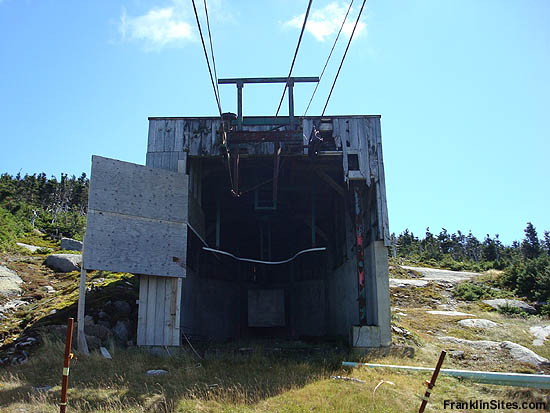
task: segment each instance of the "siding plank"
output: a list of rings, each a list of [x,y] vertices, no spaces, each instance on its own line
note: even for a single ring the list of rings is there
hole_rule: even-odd
[[[165,289],[166,281],[170,279],[166,277],[161,278],[156,276],[155,278],[157,285],[156,292],[155,313],[155,317],[153,326],[151,326],[154,331],[154,345],[164,345],[164,319],[165,297]]]
[[[148,282],[149,276],[145,275],[139,275],[140,286],[139,289],[139,298],[138,315],[137,338],[137,346],[145,345],[146,332],[147,326],[147,308],[148,286]]]
[[[149,279],[147,293],[147,321],[145,333],[145,345],[155,345],[154,336],[155,332],[154,329],[156,305],[156,292],[158,277],[148,277]]]

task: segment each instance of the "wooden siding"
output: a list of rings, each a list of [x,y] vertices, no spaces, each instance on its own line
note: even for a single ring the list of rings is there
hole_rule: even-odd
[[[179,346],[181,342],[180,315],[182,280],[181,278],[166,277],[160,277],[140,275],[140,286],[138,312],[137,345],[162,346]]]
[[[349,184],[351,180],[364,182],[368,186],[374,183],[376,199],[376,218],[374,222],[376,227],[376,239],[383,240],[386,246],[391,246],[390,238],[381,137],[380,116],[335,116],[327,118],[332,120],[334,138],[337,150],[342,152],[342,164],[345,182]],[[149,127],[148,150],[146,160],[147,167],[178,171],[178,160],[186,159],[186,155],[192,158],[222,156],[220,128],[221,121],[217,118],[149,118]],[[267,142],[260,144],[251,145],[247,147],[249,155],[265,155],[272,156],[274,152],[274,143]],[[319,117],[308,117],[301,119],[305,145],[306,144],[314,123],[321,122]],[[359,171],[349,171],[348,155],[358,155]],[[250,126],[245,125],[242,130],[251,131],[267,131],[272,129],[274,125]],[[307,154],[307,148],[304,148],[303,156]],[[287,126],[279,129],[286,130]]]

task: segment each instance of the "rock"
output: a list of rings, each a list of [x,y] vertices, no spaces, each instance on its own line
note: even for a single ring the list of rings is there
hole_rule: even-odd
[[[0,265],[0,295],[10,296],[20,294],[21,292],[20,284],[24,281],[18,276],[16,272],[4,266]]]
[[[151,375],[160,375],[169,373],[165,370],[159,369],[156,369],[152,370],[148,370],[146,373],[146,374]]]
[[[85,336],[89,351],[90,350],[98,350],[101,346],[101,339],[95,336],[85,334]]]
[[[462,360],[465,358],[465,353],[464,351],[456,350],[452,350],[448,353],[450,357],[455,359]]]
[[[482,300],[483,303],[497,310],[503,308],[510,307],[514,308],[518,308],[530,314],[536,314],[536,308],[522,301],[513,299],[493,299],[491,300]]]
[[[17,299],[13,299],[8,302],[0,307],[0,314],[9,311],[14,310],[23,305],[29,304],[27,302]]]
[[[525,363],[530,364],[537,367],[548,364],[549,360],[545,358],[538,355],[531,350],[525,347],[515,343],[507,341],[501,342],[501,348],[508,350],[508,351],[515,360]]]
[[[69,238],[62,238],[60,244],[60,249],[65,250],[82,251],[83,242],[79,241]]]
[[[96,337],[100,339],[101,340],[105,340],[112,337],[112,332],[107,328],[103,326],[95,324],[85,324],[85,333],[88,335]]]
[[[543,346],[545,341],[548,336],[550,336],[550,325],[549,325],[545,327],[540,326],[536,326],[530,327],[530,331],[536,338],[533,342],[534,347],[535,346]]]
[[[52,386],[42,386],[34,387],[33,385],[32,389],[38,392],[47,392],[53,388]]]
[[[31,245],[23,243],[18,242],[15,244],[34,253],[37,251],[42,249],[43,250],[52,251],[52,248],[42,247]]]
[[[97,323],[97,324],[109,329],[111,328],[110,322],[109,322],[105,320],[99,320]]]
[[[100,347],[100,352],[103,357],[110,360],[112,359],[112,357],[108,351],[105,347]]]
[[[46,285],[48,286],[44,286],[43,289],[47,292],[45,293],[52,294],[56,292],[56,291],[52,286]]]
[[[431,311],[427,311],[427,313],[436,315],[453,316],[474,316],[473,314],[465,313],[457,311],[453,311],[435,310],[429,310]]]
[[[401,288],[409,286],[420,287],[425,287],[428,285],[429,281],[417,279],[389,279],[389,282],[390,288]]]
[[[128,339],[129,332],[128,329],[128,322],[118,320],[113,330],[113,333],[116,339],[125,344],[127,343]]]
[[[410,337],[412,337],[412,335],[407,329],[395,326],[391,326],[392,331],[397,334],[407,338]]]
[[[466,319],[458,321],[458,324],[464,327],[476,328],[481,329],[485,329],[492,328],[498,326],[498,324],[489,320],[483,319]]]
[[[126,316],[130,315],[131,311],[131,306],[125,301],[118,300],[113,303],[113,305],[118,316]]]
[[[508,341],[499,342],[483,340],[477,341],[456,338],[454,337],[438,337],[442,341],[466,345],[477,349],[493,351],[502,351],[507,353],[510,357],[519,362],[529,364],[535,367],[545,366],[549,364],[549,360],[538,355],[529,349],[518,344]]]
[[[80,267],[82,263],[82,256],[79,254],[50,254],[44,262],[44,264],[55,271],[62,272],[80,271]]]

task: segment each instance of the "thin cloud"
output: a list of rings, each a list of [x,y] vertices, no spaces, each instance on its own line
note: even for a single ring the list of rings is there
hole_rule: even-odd
[[[181,7],[179,2],[174,2],[170,7],[160,8],[153,8],[143,15],[139,16],[129,16],[124,8],[120,17],[119,30],[123,41],[131,41],[141,43],[146,51],[158,50],[167,46],[182,46],[187,42],[195,39],[194,28],[189,20],[185,9]]]
[[[338,32],[344,17],[349,6],[343,3],[333,2],[320,9],[311,11],[306,26],[306,31],[312,34],[318,41],[323,42],[329,39]],[[348,38],[352,32],[356,17],[357,9],[352,8],[342,31]],[[296,28],[301,29],[305,15],[304,13],[294,17],[283,23],[284,27]],[[354,37],[360,34],[366,30],[366,24],[359,20]]]

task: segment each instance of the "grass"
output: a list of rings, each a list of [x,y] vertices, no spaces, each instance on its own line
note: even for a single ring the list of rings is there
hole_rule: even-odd
[[[305,355],[274,355],[263,352],[260,345],[249,355],[238,355],[231,352],[211,360],[197,360],[188,351],[173,352],[172,357],[154,357],[147,350],[135,348],[112,349],[113,360],[107,360],[95,353],[88,357],[76,356],[70,370],[69,410],[75,412],[361,412],[416,412],[420,402],[415,396],[424,392],[423,381],[430,378],[426,373],[404,373],[393,370],[360,368],[356,369],[342,368],[339,364],[349,356],[342,350]],[[11,412],[21,408],[27,411],[55,412],[59,395],[63,346],[62,342],[45,339],[42,346],[25,365],[0,370],[0,412]],[[457,400],[480,399],[526,400],[541,401],[546,393],[471,383],[441,376],[426,411],[440,411],[444,399]],[[389,364],[411,364],[410,359],[386,358],[378,361]],[[366,383],[346,382],[329,378],[336,375],[354,377]],[[150,369],[165,369],[169,374],[150,377],[144,373]],[[439,352],[434,350],[426,365],[434,366]],[[35,387],[52,386],[51,391],[39,392]],[[373,398],[373,390],[383,379],[386,383],[380,385]]]

